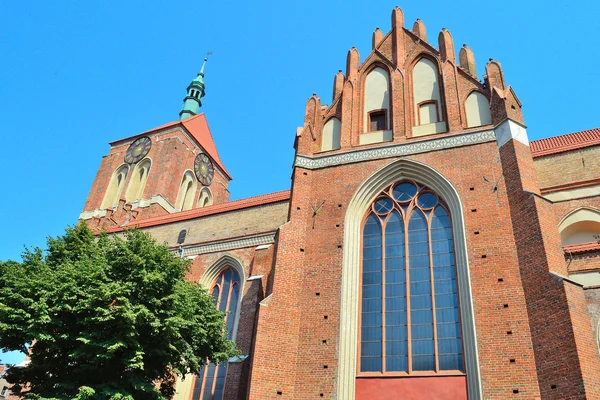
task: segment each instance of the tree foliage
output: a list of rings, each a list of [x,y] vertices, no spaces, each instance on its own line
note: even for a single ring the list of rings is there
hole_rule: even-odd
[[[233,343],[226,338],[223,322],[223,314],[216,310],[212,298],[205,289],[184,279],[189,263],[172,255],[166,246],[159,245],[147,234],[137,230],[126,231],[123,238],[103,234],[96,238],[84,223],[67,229],[64,236],[48,239],[46,252],[37,249],[25,251],[22,263],[12,261],[0,262],[0,346],[4,351],[15,350],[26,351],[26,345],[30,343],[30,362],[27,366],[11,368],[7,374],[8,381],[15,384],[13,391],[26,393],[29,398],[92,399],[169,399],[173,393],[174,373],[196,372],[207,359],[218,362],[234,355]]]

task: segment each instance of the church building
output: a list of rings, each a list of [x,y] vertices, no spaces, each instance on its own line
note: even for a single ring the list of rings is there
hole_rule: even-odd
[[[456,55],[452,34],[444,28],[435,39],[427,36],[425,24],[419,20],[406,29],[402,10],[392,10],[390,32],[373,31],[371,52],[362,60],[354,46],[348,52],[346,69],[334,75],[332,99],[326,104],[315,94],[307,100],[303,125],[296,130],[290,190],[232,201],[227,187],[232,178],[218,152],[205,114],[199,112],[205,93],[204,66],[188,87],[179,120],[112,142],[101,164],[80,217],[96,232],[116,233],[137,226],[171,247],[174,253],[192,260],[188,279],[206,286],[225,315],[226,330],[243,355],[220,364],[212,364],[178,382],[176,400],[267,399],[316,399],[361,400],[600,399],[600,244],[600,128],[529,142],[521,103],[497,60],[488,60],[481,81],[472,50],[464,44]]]

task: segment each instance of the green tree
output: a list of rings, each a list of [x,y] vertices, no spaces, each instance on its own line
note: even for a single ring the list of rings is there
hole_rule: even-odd
[[[190,263],[174,256],[166,246],[157,244],[149,235],[138,230],[126,231],[123,238],[102,234],[96,237],[84,223],[72,228],[67,228],[64,236],[47,239],[48,250],[26,250],[21,263],[10,261],[0,263],[0,349],[25,351],[29,344],[31,361],[27,366],[9,369],[6,379],[15,384],[13,391],[27,393],[27,398],[92,399],[169,399],[173,393],[174,374],[197,371],[207,359],[218,362],[236,354],[233,343],[226,338],[222,314],[215,308],[212,297],[201,287],[184,279]]]

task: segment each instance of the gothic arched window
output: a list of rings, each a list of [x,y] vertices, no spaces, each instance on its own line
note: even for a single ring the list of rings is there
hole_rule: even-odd
[[[363,225],[361,282],[360,337],[359,375],[409,375],[445,373],[464,373],[456,273],[451,220],[447,207],[442,200],[428,188],[411,181],[403,181],[390,186],[381,193],[371,205]]]
[[[232,268],[227,268],[219,275],[213,284],[210,291],[215,301],[216,307],[221,311],[225,313],[225,323],[229,339],[234,339],[234,325],[237,314],[241,285],[239,274]],[[223,397],[223,393],[227,368],[227,362],[223,362],[219,364],[211,363],[201,369],[197,375],[193,391],[192,400],[221,400]]]

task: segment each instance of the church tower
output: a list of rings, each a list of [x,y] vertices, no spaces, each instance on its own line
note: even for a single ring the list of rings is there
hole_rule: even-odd
[[[184,104],[182,109],[179,114],[181,120],[197,114],[198,110],[202,105],[201,101],[205,94],[204,71],[206,63],[209,58],[205,58],[201,69],[197,76],[190,84],[187,88],[187,95],[184,99]]]
[[[110,143],[109,153],[104,156],[80,218],[88,223],[93,229],[106,230],[113,228],[135,226],[136,222],[183,211],[189,214],[200,208],[229,201],[228,183],[232,179],[220,158],[204,113],[198,113],[205,92],[204,71],[207,59],[205,59],[198,76],[189,84],[179,120]]]

